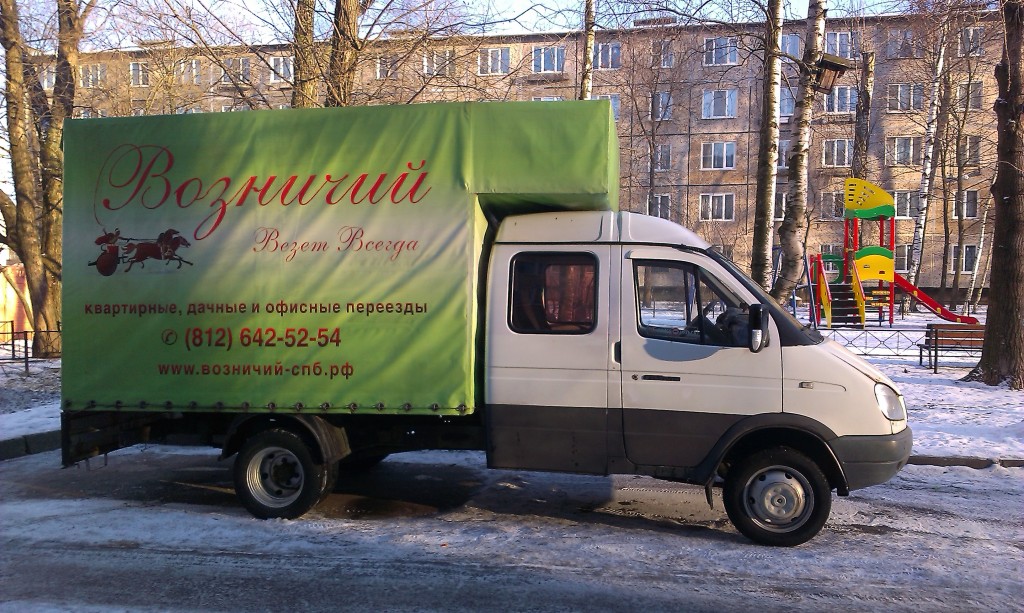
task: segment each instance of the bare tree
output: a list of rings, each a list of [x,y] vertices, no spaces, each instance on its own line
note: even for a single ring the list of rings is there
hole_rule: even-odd
[[[52,100],[47,98],[30,59],[31,50],[25,41],[16,0],[0,0],[0,42],[5,50],[5,100],[7,107],[7,123],[15,198],[0,192],[0,208],[7,231],[0,239],[17,254],[25,266],[26,280],[33,311],[34,351],[38,356],[60,352],[59,336],[39,332],[58,330],[61,310],[61,278],[63,179],[64,163],[62,145],[64,122],[73,113],[78,69],[79,48],[87,18],[95,5],[95,0],[80,5],[76,0],[56,0],[57,33]]]
[[[764,40],[764,65],[762,87],[760,131],[757,168],[753,243],[750,268],[753,280],[767,290],[771,285],[772,234],[774,229],[773,212],[778,171],[780,93],[782,73],[780,53],[783,21],[781,0],[769,0],[766,6]]]
[[[771,290],[772,297],[780,303],[786,299],[799,282],[804,264],[804,243],[807,225],[806,215],[808,190],[808,161],[811,122],[815,97],[815,83],[816,69],[822,53],[826,7],[826,0],[809,0],[805,48],[800,68],[799,86],[793,119],[794,129],[791,141],[790,170],[790,182],[785,215],[779,231],[782,259],[779,274]]]
[[[995,110],[997,119],[997,176],[992,188],[995,217],[993,240],[991,287],[984,345],[980,362],[968,377],[993,385],[1005,382],[1013,389],[1024,389],[1024,309],[1024,171],[1024,50],[1024,2],[1020,0],[1001,0],[1000,5],[1005,35],[1002,58],[995,71],[999,89]]]

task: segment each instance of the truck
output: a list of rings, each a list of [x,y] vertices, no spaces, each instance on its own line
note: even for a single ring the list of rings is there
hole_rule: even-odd
[[[392,454],[417,450],[481,450],[490,468],[605,475],[632,474],[704,486],[709,504],[719,486],[726,513],[739,532],[758,543],[788,547],[804,543],[822,530],[836,495],[890,480],[907,462],[912,442],[904,398],[888,376],[788,314],[734,264],[694,232],[665,219],[618,210],[619,154],[615,124],[608,101],[451,103],[75,120],[66,125],[63,275],[62,463],[66,466],[140,442],[192,442],[216,447],[233,462],[232,479],[240,503],[256,518],[299,518],[331,492],[341,472],[364,470]]]

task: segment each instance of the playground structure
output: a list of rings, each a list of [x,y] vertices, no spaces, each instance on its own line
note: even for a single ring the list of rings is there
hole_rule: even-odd
[[[859,179],[848,178],[844,187],[844,241],[841,255],[821,254],[810,257],[809,270],[816,324],[820,324],[823,315],[828,327],[853,326],[865,327],[868,312],[877,312],[879,323],[883,323],[887,316],[890,327],[894,322],[896,287],[908,294],[940,318],[956,323],[977,324],[977,318],[953,313],[895,271],[895,207],[892,195],[875,185]],[[879,245],[860,246],[861,226],[862,222],[878,222]],[[836,269],[831,272],[826,269],[826,262]]]

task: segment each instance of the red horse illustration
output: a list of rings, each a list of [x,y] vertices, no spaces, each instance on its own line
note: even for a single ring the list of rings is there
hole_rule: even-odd
[[[163,260],[167,264],[173,261],[177,261],[179,270],[185,264],[193,265],[193,263],[184,259],[176,253],[180,247],[190,247],[190,243],[176,230],[169,229],[159,235],[156,241],[130,242],[124,246],[124,261],[128,262],[125,272],[130,271],[133,265],[138,262],[144,269],[144,261],[150,259]]]

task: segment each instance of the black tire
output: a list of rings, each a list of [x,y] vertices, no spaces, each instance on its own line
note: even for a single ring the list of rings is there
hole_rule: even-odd
[[[325,496],[330,493],[337,476],[337,468],[317,463],[306,443],[296,433],[282,429],[271,429],[259,433],[245,441],[235,461],[233,473],[236,494],[247,510],[254,516],[261,519],[279,518],[288,519],[298,518],[310,510]]]
[[[832,500],[830,484],[818,465],[804,454],[788,448],[779,447],[757,452],[741,460],[731,467],[725,479],[723,498],[727,513],[731,521],[740,532],[757,543],[774,546],[796,546],[808,541],[820,531],[830,514]]]

